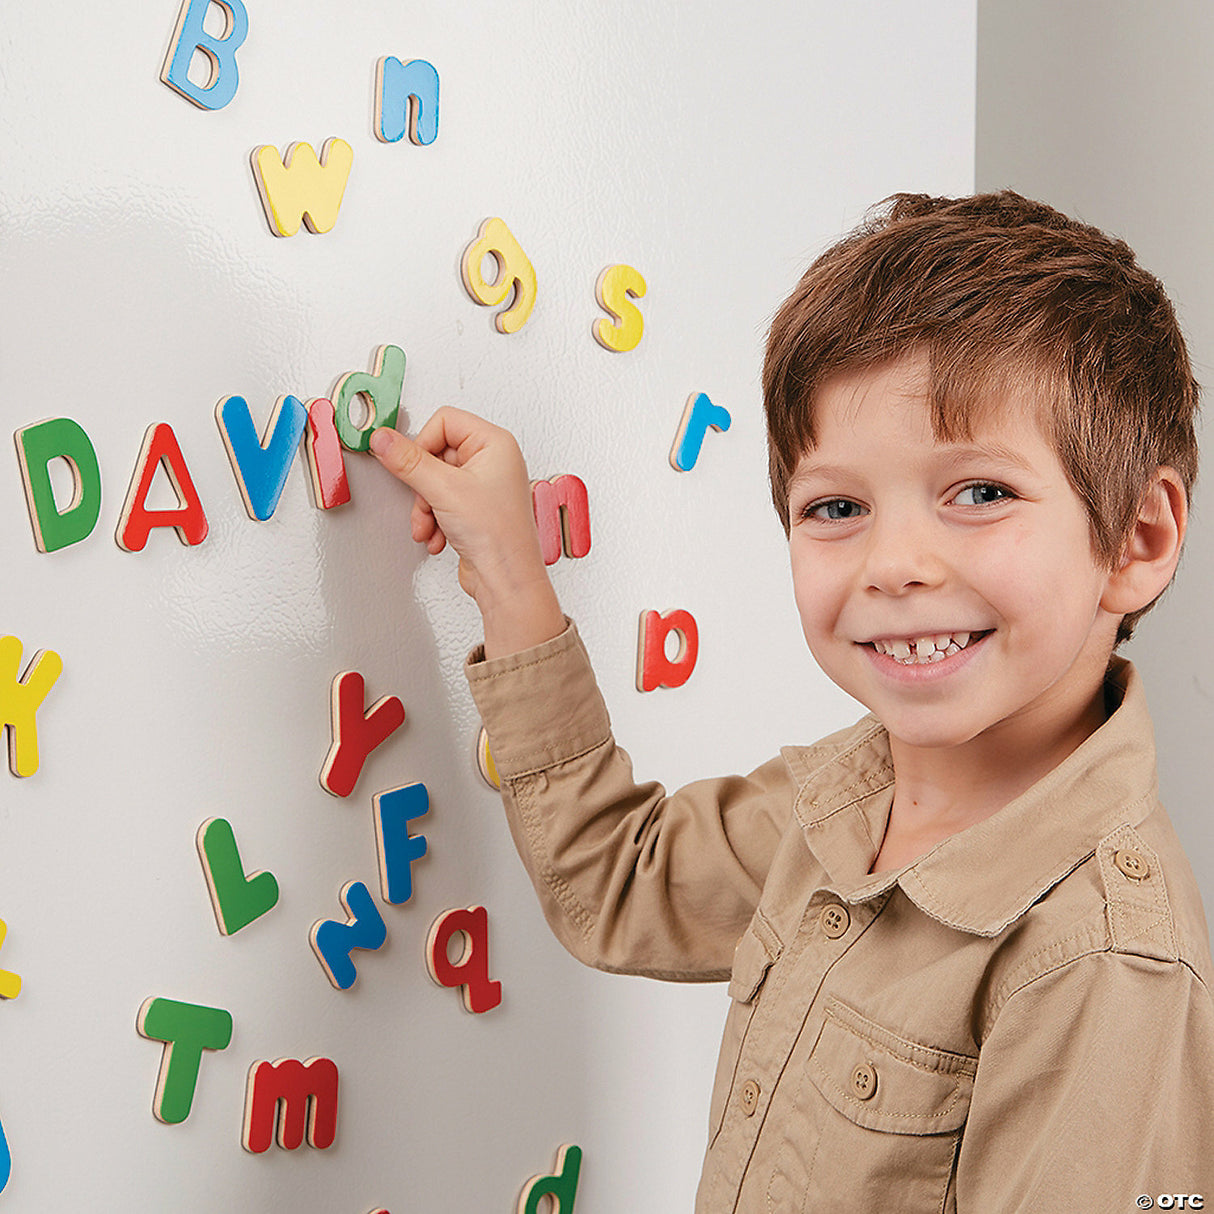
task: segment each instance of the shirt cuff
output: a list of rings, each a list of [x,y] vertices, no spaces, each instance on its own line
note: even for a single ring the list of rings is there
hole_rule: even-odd
[[[495,765],[502,780],[548,768],[579,756],[610,739],[610,720],[586,651],[575,625],[567,619],[566,630],[555,638],[516,654],[485,660],[482,645],[471,651],[464,668],[471,692],[487,732]]]

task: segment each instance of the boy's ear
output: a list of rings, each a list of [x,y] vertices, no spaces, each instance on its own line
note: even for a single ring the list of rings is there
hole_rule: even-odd
[[[1188,506],[1186,493],[1180,477],[1172,467],[1160,466],[1154,473],[1140,504],[1138,515],[1123,552],[1119,566],[1111,573],[1100,605],[1110,612],[1123,616],[1145,607],[1157,598],[1169,584],[1178,562],[1187,524]]]

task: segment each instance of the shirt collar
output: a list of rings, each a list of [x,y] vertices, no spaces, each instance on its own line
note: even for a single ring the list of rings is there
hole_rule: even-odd
[[[1092,853],[1100,839],[1121,824],[1139,825],[1156,801],[1154,736],[1140,679],[1128,661],[1114,659],[1105,683],[1113,703],[1120,701],[1107,720],[1056,768],[991,817],[946,839],[902,870],[870,874],[892,805],[894,776],[886,731],[872,715],[813,748],[786,748],[783,755],[800,787],[794,809],[809,847],[825,869],[837,894],[853,903],[873,898],[897,884],[925,913],[947,925],[982,936],[996,936]]]

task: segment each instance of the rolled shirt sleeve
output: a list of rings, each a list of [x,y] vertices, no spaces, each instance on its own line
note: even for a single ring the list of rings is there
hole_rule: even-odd
[[[728,979],[736,945],[756,907],[768,869],[790,815],[795,786],[784,759],[776,758],[747,776],[699,781],[669,795],[659,783],[636,783],[627,753],[614,743],[608,713],[574,624],[559,637],[522,653],[487,661],[475,650],[466,666],[470,687],[488,734],[510,828],[554,933],[577,958],[600,969],[685,981]]]

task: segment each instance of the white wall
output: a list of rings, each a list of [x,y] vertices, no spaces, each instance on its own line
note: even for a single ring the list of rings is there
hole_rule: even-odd
[[[485,412],[518,432],[535,476],[577,472],[591,489],[593,552],[554,568],[559,590],[591,645],[619,731],[643,774],[672,781],[761,763],[780,743],[813,739],[857,712],[814,668],[799,638],[778,526],[767,501],[757,375],[765,323],[812,253],[894,189],[964,192],[972,187],[974,0],[624,4],[253,0],[235,100],[212,114],[193,107],[157,80],[177,5],[45,3],[6,7],[0,31],[0,404],[8,432],[56,414],[79,420],[96,446],[105,489],[101,520],[91,538],[52,555],[35,551],[13,450],[0,463],[1,632],[61,654],[66,668],[38,716],[42,767],[23,781],[0,769],[0,965],[23,976],[21,996],[0,1006],[0,1113],[14,1165],[0,1205],[16,1214],[65,1210],[505,1211],[563,1141],[586,1150],[579,1214],[689,1209],[703,1147],[708,1088],[726,1001],[722,988],[676,989],[583,971],[548,936],[496,805],[471,764],[477,724],[460,667],[478,627],[448,556],[427,560],[407,538],[407,494],[366,457],[348,457],[354,501],[328,514],[312,508],[298,467],[271,522],[246,517],[212,414],[221,396],[245,395],[259,421],[281,393],[320,397],[389,341],[408,353],[402,429],[447,401]],[[423,780],[432,800],[413,901],[383,910],[390,936],[381,953],[355,953],[361,977],[348,993],[331,989],[306,942],[312,921],[335,917],[344,880],[376,881],[369,794]],[[239,1144],[245,1073],[255,1059],[329,1055],[342,1070],[339,1138],[332,1150],[246,1154]],[[262,216],[248,161],[253,147],[338,135],[354,146],[354,170],[333,232],[275,239]],[[172,423],[210,519],[210,538],[190,549],[164,530],[136,555],[118,550],[113,531],[145,427]],[[231,1047],[205,1057],[190,1119],[163,1126],[150,1113],[161,1047],[135,1034],[136,1011],[149,995],[226,1007],[235,1019]],[[329,681],[343,668],[362,671],[372,694],[399,693],[410,719],[371,759],[352,798],[335,801],[316,782],[329,740]],[[503,337],[459,285],[459,254],[489,215],[503,216],[537,267],[540,300],[522,333]],[[492,972],[505,986],[502,1007],[475,1018],[424,975],[422,944],[436,914],[479,901],[490,909]],[[229,939],[216,932],[193,839],[200,822],[215,814],[231,819],[247,866],[273,870],[283,891],[275,910]],[[371,136],[374,66],[380,55],[429,58],[442,76],[440,136],[432,147],[379,143]],[[698,615],[703,657],[685,689],[641,695],[633,685],[637,612],[680,606]],[[596,274],[617,261],[645,274],[645,338],[633,353],[610,355],[591,340]],[[733,412],[731,432],[712,436],[693,474],[674,474],[666,457],[685,397],[698,390]]]
[[[1162,279],[1178,310],[1199,380],[1209,389],[1214,383],[1214,294],[1210,290],[1214,242],[1208,218],[1214,169],[1207,110],[1209,58],[1214,49],[1214,10],[1199,0],[1182,0],[1163,6],[1146,6],[1130,0],[980,0],[979,13],[977,180],[980,189],[1015,188],[1126,238],[1145,266]],[[1214,497],[1207,449],[1205,471],[1198,484],[1188,542],[1176,583],[1142,624],[1125,651],[1144,674],[1157,734],[1162,795],[1200,880],[1207,909],[1214,907],[1214,827],[1209,810],[1214,730],[1214,653],[1205,642],[1210,626],[1209,598],[1214,586]]]

